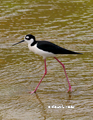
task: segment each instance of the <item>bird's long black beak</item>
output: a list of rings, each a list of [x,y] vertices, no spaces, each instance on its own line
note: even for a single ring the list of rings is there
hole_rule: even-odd
[[[13,46],[20,43],[26,41],[24,40],[21,41],[12,45]]]

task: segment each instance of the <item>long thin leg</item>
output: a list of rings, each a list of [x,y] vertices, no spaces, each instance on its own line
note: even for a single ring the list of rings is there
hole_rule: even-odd
[[[45,68],[45,72],[42,78],[37,86],[34,91],[30,92],[31,94],[35,93],[40,84],[47,73],[46,60],[45,58],[44,60]]]
[[[64,64],[59,61],[56,57],[54,57],[62,66],[64,70],[67,80],[69,87],[68,91],[66,92],[72,91],[72,89],[69,81],[67,75]]]

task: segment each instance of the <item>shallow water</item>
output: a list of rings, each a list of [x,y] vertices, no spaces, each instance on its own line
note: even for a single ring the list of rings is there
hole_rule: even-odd
[[[0,110],[0,120],[37,120],[35,119],[42,120],[73,120],[79,120],[77,119],[85,120],[89,119],[92,120],[93,116],[92,112],[93,110],[93,75],[93,14],[93,1],[81,0],[72,0],[68,1],[62,0],[57,0],[59,1],[53,0],[48,1],[46,0],[42,1],[38,0],[34,1],[27,0],[27,1],[18,0],[14,1],[14,0],[7,1],[3,0],[0,5],[0,52]],[[48,72],[39,87],[36,94],[31,95],[27,92],[34,90],[43,75],[44,71],[44,63],[43,58],[29,51],[26,42],[15,46],[11,45],[23,39],[26,34],[30,33],[35,35],[37,40],[46,40],[50,41],[67,49],[83,53],[83,55],[58,55],[57,58],[65,65],[68,77],[70,81],[72,88],[72,93],[67,93],[68,87],[65,75],[63,69],[59,63],[55,59],[51,58],[47,58],[47,68]],[[73,106],[75,108],[66,108],[69,106]]]

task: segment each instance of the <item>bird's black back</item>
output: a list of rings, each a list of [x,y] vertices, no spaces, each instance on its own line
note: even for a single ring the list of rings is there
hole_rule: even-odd
[[[57,45],[48,41],[37,41],[37,47],[42,50],[49,52],[52,52],[54,54],[80,54],[82,53],[78,53],[73,51],[68,50]]]

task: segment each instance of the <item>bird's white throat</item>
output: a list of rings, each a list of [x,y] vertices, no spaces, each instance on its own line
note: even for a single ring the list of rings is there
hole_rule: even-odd
[[[32,38],[30,40],[26,40],[25,38],[25,40],[30,46],[34,41],[34,39]]]

